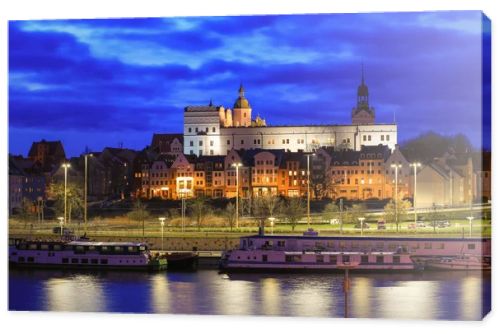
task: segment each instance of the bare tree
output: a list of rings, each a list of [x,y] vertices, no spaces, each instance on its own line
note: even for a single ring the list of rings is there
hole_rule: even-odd
[[[200,196],[195,198],[191,201],[189,205],[192,216],[194,217],[197,225],[198,231],[200,231],[202,226],[206,221],[211,211],[208,205],[207,204],[207,200],[204,196]]]
[[[270,217],[276,215],[280,213],[281,204],[281,200],[278,196],[268,195],[264,196],[257,197],[253,199],[252,211],[253,215],[259,222],[259,227],[264,228],[266,220]]]
[[[128,213],[128,218],[134,221],[137,221],[142,223],[142,236],[144,239],[145,235],[145,221],[149,216],[149,212],[147,211],[147,207],[138,199],[134,204],[132,211]]]
[[[236,220],[236,209],[234,204],[230,202],[231,203],[228,203],[224,211],[223,210],[223,215],[225,218],[229,226],[231,231],[232,231],[234,225]]]
[[[391,200],[384,208],[384,214],[386,222],[391,223],[396,223],[396,230],[399,231],[399,224],[406,219],[407,211],[411,206],[410,202],[405,200],[398,199],[397,202]]]
[[[293,197],[288,199],[287,203],[284,206],[283,214],[288,223],[292,225],[292,231],[294,231],[296,226],[298,222],[303,216],[305,212],[305,206],[304,202],[301,198],[297,197]]]

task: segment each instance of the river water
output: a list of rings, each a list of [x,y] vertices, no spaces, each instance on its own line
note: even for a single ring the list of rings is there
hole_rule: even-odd
[[[154,273],[132,272],[83,272],[48,270],[9,269],[9,309],[28,311],[130,312],[149,313],[244,315],[344,317],[345,311],[343,284],[344,274],[220,274],[215,270],[200,270],[196,272],[160,272]],[[350,288],[347,294],[349,317],[370,318],[480,320],[491,307],[491,278],[476,272],[428,272],[395,274],[361,273],[350,272]]]

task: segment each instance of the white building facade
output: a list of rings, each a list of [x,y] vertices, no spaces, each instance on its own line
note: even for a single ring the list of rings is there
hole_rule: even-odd
[[[239,95],[232,110],[221,106],[215,106],[211,104],[207,106],[187,106],[184,111],[184,153],[198,155],[226,155],[231,149],[284,149],[293,152],[301,151],[308,152],[313,151],[321,147],[333,147],[360,150],[362,145],[369,146],[386,145],[393,150],[397,143],[397,124],[374,124],[375,114],[374,109],[368,105],[368,89],[362,78],[362,83],[358,89],[358,106],[352,110],[352,125],[314,125],[292,126],[267,126],[265,120],[258,117],[252,121],[252,109],[248,101],[244,96],[244,88],[240,86]]]

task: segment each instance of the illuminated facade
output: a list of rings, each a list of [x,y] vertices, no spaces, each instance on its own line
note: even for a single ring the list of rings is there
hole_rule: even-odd
[[[368,94],[368,88],[365,83],[363,74],[361,83],[358,88],[357,105],[352,111],[352,125],[311,125],[289,126],[267,126],[266,121],[258,116],[252,120],[252,109],[250,103],[245,97],[245,87],[240,86],[239,95],[232,109],[221,106],[214,106],[211,101],[208,106],[189,106],[184,109],[184,154],[205,155],[226,155],[231,149],[282,149],[294,152],[301,151],[310,152],[321,147],[333,147],[351,149],[358,151],[364,146],[387,145],[390,149],[394,149],[397,142],[397,124],[375,124],[375,110],[369,105]]]

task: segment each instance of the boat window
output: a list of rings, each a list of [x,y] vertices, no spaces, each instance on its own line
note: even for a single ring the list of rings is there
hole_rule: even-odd
[[[287,262],[300,262],[301,260],[301,255],[286,255],[285,260]]]
[[[98,259],[91,259],[91,264],[98,264]]]
[[[420,244],[419,243],[416,243],[412,244],[412,249],[420,249]]]
[[[324,244],[321,242],[315,242],[315,247],[318,248],[324,248]]]
[[[44,250],[48,250],[49,249],[49,245],[47,244],[41,244],[41,248],[39,249]]]
[[[81,259],[81,263],[84,264],[88,264],[88,259]]]
[[[262,262],[267,262],[268,260],[268,255],[262,255]]]
[[[343,241],[341,241],[339,246],[340,246],[341,249],[345,248],[345,242]]]
[[[245,248],[246,248],[247,241],[245,238],[242,243],[244,249]]]
[[[140,246],[139,250],[140,248],[140,251],[145,251],[146,249],[146,247],[144,246]]]
[[[280,247],[285,247],[285,241],[277,241],[277,246]]]
[[[384,243],[380,242],[376,243],[376,249],[382,250],[383,248],[384,250]]]
[[[342,257],[342,261],[343,263],[347,263],[350,262],[350,256],[348,255],[343,255]]]
[[[378,256],[376,256],[376,263],[384,263],[384,256],[380,255]]]
[[[432,249],[432,243],[424,243],[424,248],[427,249]]]
[[[34,262],[34,258],[32,257],[28,257],[27,260],[27,262]]]
[[[19,243],[18,249],[23,250],[25,250],[27,246],[25,245],[27,244],[22,243],[20,245]]]
[[[29,245],[28,249],[32,250],[36,250],[37,248],[37,244],[29,244]]]
[[[320,263],[324,263],[324,256],[322,255],[316,255],[316,262]]]
[[[393,256],[393,263],[398,264],[400,263],[400,256]]]
[[[102,246],[101,250],[103,251],[101,252],[108,252],[109,250],[108,246]]]
[[[100,262],[100,264],[104,264],[104,265],[108,264],[108,259],[101,259]]]
[[[72,258],[71,261],[72,264],[77,264],[78,263],[78,259],[76,258]]]
[[[21,256],[18,258],[18,262],[25,262],[25,258]]]
[[[61,249],[61,245],[57,244],[55,245],[53,245],[53,250],[56,251],[60,251]]]
[[[69,263],[69,259],[67,258],[62,258],[62,263],[65,264]]]
[[[389,244],[388,249],[392,251],[396,250],[397,246],[396,244]]]
[[[84,250],[84,246],[79,245],[77,246],[76,246],[75,250],[81,252],[85,251]]]
[[[361,263],[367,263],[369,262],[369,258],[368,255],[362,255],[361,258]]]
[[[444,249],[445,248],[445,244],[443,243],[438,244],[438,247],[436,248],[440,249]]]
[[[95,251],[96,250],[96,246],[92,245],[90,246],[88,246],[88,250],[91,251]]]
[[[330,255],[329,260],[330,263],[335,264],[337,263],[337,256],[335,255]]]
[[[123,247],[121,246],[115,246],[114,249],[115,252],[123,252]]]
[[[474,250],[475,248],[475,244],[468,244],[468,249],[470,250]]]

